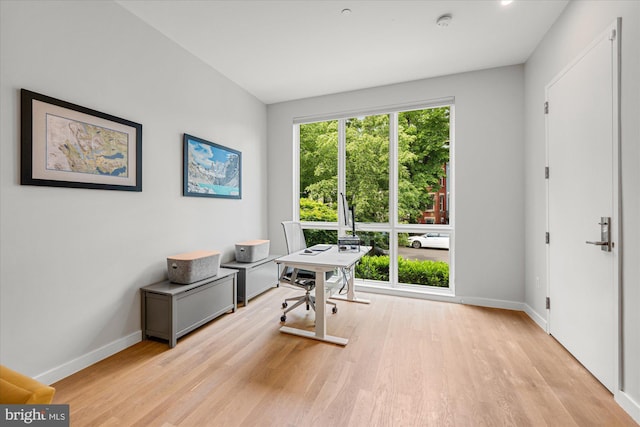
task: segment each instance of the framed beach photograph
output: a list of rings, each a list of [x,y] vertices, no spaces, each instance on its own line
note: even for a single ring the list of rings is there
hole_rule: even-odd
[[[184,134],[183,143],[183,196],[241,199],[242,190],[241,185],[241,152],[188,134]]]
[[[27,90],[21,89],[21,185],[30,185],[130,191],[142,192],[142,125],[137,123]]]

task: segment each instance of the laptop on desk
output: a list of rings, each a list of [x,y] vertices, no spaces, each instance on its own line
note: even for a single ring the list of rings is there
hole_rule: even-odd
[[[308,249],[315,252],[322,252],[327,250],[331,248],[334,245],[326,244],[316,244],[306,249]]]

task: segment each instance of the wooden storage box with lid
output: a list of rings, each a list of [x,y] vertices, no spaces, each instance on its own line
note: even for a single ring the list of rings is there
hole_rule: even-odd
[[[217,276],[220,265],[220,251],[208,251],[200,250],[167,257],[168,278],[170,282],[181,284],[191,284],[210,277]]]
[[[240,242],[235,245],[235,257],[237,262],[252,263],[265,259],[269,256],[270,240],[250,240],[248,241]]]

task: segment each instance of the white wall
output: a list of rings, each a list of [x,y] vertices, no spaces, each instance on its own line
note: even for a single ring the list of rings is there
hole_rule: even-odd
[[[467,302],[520,308],[524,298],[524,249],[523,102],[523,66],[507,67],[411,82],[352,92],[268,105],[268,124],[269,164],[278,166],[269,168],[269,233],[275,250],[285,251],[280,222],[293,218],[293,173],[291,168],[293,151],[293,118],[359,110],[445,98],[455,97],[455,248],[455,293]]]
[[[547,289],[544,239],[546,207],[545,184],[543,169],[545,165],[545,130],[543,110],[545,87],[555,75],[559,72],[618,17],[622,17],[621,54],[622,95],[621,100],[621,130],[623,222],[622,240],[623,254],[622,281],[623,377],[623,388],[627,392],[617,398],[636,420],[640,419],[640,262],[640,144],[640,1],[580,1],[571,2],[526,63],[525,70],[525,133],[526,255],[526,303],[538,318],[546,319],[545,298]],[[539,287],[535,284],[539,277]]]
[[[0,363],[50,383],[141,339],[139,288],[166,278],[166,256],[196,249],[224,250],[223,260],[232,260],[235,241],[267,237],[266,199],[266,106],[113,2],[5,1],[1,0],[0,137],[1,170],[0,177]],[[19,88],[25,88],[143,124],[143,189],[142,193],[29,186],[19,186],[20,133]],[[243,154],[243,200],[182,198],[182,136],[184,132],[240,150]]]

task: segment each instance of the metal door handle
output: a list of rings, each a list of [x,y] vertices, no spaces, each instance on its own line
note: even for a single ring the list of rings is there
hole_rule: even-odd
[[[613,245],[611,241],[611,217],[601,217],[599,224],[601,229],[601,241],[586,241],[587,244],[591,244],[593,245],[600,246],[602,251],[611,252]]]

